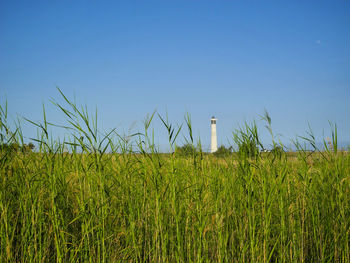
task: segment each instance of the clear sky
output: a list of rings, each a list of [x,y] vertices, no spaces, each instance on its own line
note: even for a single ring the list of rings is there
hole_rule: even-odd
[[[350,142],[350,1],[205,1],[199,0],[169,1],[9,1],[0,0],[0,94],[2,103],[7,98],[11,117],[23,116],[36,121],[42,119],[42,102],[46,104],[50,122],[62,123],[63,115],[50,104],[50,99],[60,100],[56,85],[70,98],[76,97],[77,104],[87,104],[90,109],[98,108],[100,128],[106,130],[116,127],[119,132],[135,131],[142,128],[142,122],[146,115],[156,110],[163,115],[167,112],[172,123],[182,123],[186,112],[191,114],[196,139],[200,136],[204,147],[210,147],[210,116],[217,116],[218,144],[226,144],[231,137],[231,132],[246,120],[256,119],[263,130],[259,117],[265,109],[271,114],[273,131],[282,134],[282,140],[287,143],[298,135],[305,135],[309,121],[318,141],[330,133],[328,121],[337,122],[339,141]],[[156,134],[156,141],[162,149],[166,148],[165,131],[158,119],[152,124]],[[24,125],[25,136],[33,136],[35,129],[29,125]],[[268,135],[262,131],[264,142],[269,143]]]

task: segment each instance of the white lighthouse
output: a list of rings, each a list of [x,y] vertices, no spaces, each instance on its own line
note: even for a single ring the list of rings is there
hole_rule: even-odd
[[[213,153],[217,151],[217,140],[216,125],[216,121],[217,119],[213,116],[211,119],[211,153]]]

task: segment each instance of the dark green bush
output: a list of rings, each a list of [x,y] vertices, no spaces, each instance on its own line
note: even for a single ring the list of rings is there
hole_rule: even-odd
[[[197,149],[191,144],[188,143],[182,146],[176,146],[175,151],[178,155],[185,156],[190,156],[196,153],[197,151]]]
[[[215,155],[213,156],[220,157],[224,157],[229,155],[232,154],[233,150],[232,146],[228,147],[228,148],[223,145],[221,145],[217,150],[217,151],[213,153]]]

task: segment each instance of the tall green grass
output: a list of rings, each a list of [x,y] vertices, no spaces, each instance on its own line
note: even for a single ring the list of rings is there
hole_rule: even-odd
[[[37,146],[37,152],[8,151],[2,146],[15,142],[23,144],[23,137],[19,123],[12,131],[7,121],[7,105],[0,108],[1,151],[0,156],[0,262],[7,262],[276,262],[350,262],[350,158],[348,153],[338,151],[336,126],[333,130],[333,148],[318,152],[312,132],[304,139],[314,146],[314,151],[305,151],[297,141],[298,151],[292,155],[283,151],[262,153],[255,147],[260,145],[256,124],[247,124],[233,133],[233,141],[240,147],[237,153],[218,158],[202,152],[200,142],[194,142],[190,116],[186,116],[185,126],[172,126],[166,117],[159,116],[168,134],[169,146],[174,152],[170,154],[160,154],[154,143],[154,135],[150,127],[155,114],[147,117],[144,122],[144,132],[121,137],[114,129],[105,134],[99,132],[97,124],[97,113],[92,117],[86,108],[78,107],[62,94],[65,104],[54,103],[66,118],[66,123],[63,127],[71,136],[55,141],[50,134],[50,126],[56,125],[46,120],[45,108],[41,123],[26,120],[38,127]],[[176,153],[176,140],[181,131],[188,130],[188,142],[198,148],[187,157]],[[271,130],[273,145],[281,144],[276,142]]]

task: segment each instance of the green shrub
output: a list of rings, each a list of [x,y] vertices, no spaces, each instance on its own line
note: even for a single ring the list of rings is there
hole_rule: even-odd
[[[217,150],[217,151],[213,153],[215,155],[213,156],[220,157],[224,157],[229,155],[232,154],[233,149],[232,146],[228,147],[228,148],[223,145],[221,145]]]
[[[178,155],[183,156],[190,156],[196,153],[197,151],[196,147],[195,147],[191,144],[188,143],[182,146],[176,146],[175,151]]]

